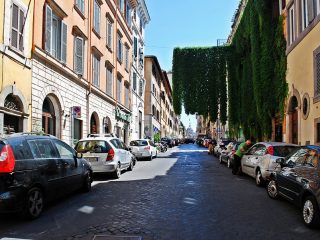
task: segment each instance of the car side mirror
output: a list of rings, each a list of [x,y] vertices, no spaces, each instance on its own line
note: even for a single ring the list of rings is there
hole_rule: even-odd
[[[83,154],[78,152],[76,154],[76,158],[83,158]]]

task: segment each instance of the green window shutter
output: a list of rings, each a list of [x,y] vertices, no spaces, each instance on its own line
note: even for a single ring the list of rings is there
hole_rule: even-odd
[[[66,63],[67,51],[67,25],[63,22],[61,22],[61,61],[64,63]]]
[[[45,35],[45,50],[50,53],[51,51],[51,39],[52,21],[52,10],[47,4],[46,6],[46,15],[45,17],[46,21],[45,28],[46,26]]]
[[[137,57],[137,51],[138,53],[137,44],[137,39],[138,38],[134,37],[134,57]]]

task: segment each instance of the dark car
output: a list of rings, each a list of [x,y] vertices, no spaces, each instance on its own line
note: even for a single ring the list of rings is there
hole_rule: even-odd
[[[174,142],[171,138],[167,137],[163,137],[165,138],[161,138],[161,141],[167,142],[166,143],[169,148],[172,148],[174,146]]]
[[[320,197],[320,164],[319,160],[320,146],[305,146],[297,150],[293,153],[285,160],[282,158],[277,159],[277,163],[282,165],[282,171],[273,174],[267,188],[268,196],[274,199],[278,198],[280,196],[288,200],[301,208],[301,213],[304,223],[309,227],[316,227],[320,225],[320,215],[319,211]]]
[[[92,173],[91,168],[88,162],[82,158],[81,154],[77,154],[69,145],[52,136],[42,136],[23,133],[4,139],[0,139],[0,213],[19,212],[26,218],[33,219],[39,217],[43,209],[45,204],[49,201],[57,198],[81,188],[85,191],[91,191]]]

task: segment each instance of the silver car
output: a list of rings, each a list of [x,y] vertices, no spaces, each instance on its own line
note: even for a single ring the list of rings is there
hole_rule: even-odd
[[[147,158],[150,160],[151,160],[155,157],[157,157],[158,151],[153,141],[148,139],[138,139],[140,140],[135,140],[130,142],[130,149],[132,154],[138,159],[143,158]]]
[[[112,173],[114,178],[120,178],[121,172],[123,170],[132,170],[134,166],[135,162],[135,158],[130,152],[127,146],[119,139],[115,137],[106,137],[97,135],[82,139],[78,142],[75,148],[79,153],[83,153],[83,158],[90,162],[92,169],[94,173]]]
[[[280,167],[278,163],[276,163],[276,159],[287,156],[294,150],[299,147],[298,145],[290,144],[275,142],[259,142],[252,146],[245,155],[244,154],[241,160],[241,164],[242,172],[256,179],[256,185],[261,187],[268,178],[269,178],[271,173],[275,171],[279,171]]]

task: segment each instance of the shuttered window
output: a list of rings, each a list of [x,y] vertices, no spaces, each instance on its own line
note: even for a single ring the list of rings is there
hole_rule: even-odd
[[[113,25],[112,21],[108,18],[107,19],[107,35],[106,37],[107,41],[106,43],[108,48],[112,49],[112,45],[113,33]]]
[[[66,63],[67,45],[67,26],[63,21],[61,24],[61,61],[64,63]]]
[[[133,74],[133,88],[135,92],[137,88],[137,75],[134,71]]]
[[[126,21],[129,27],[131,26],[131,9],[128,3],[127,2],[126,9]]]
[[[315,96],[320,96],[320,52],[315,55],[315,69],[316,67],[315,72]]]
[[[123,59],[122,60],[123,54],[123,48],[122,39],[118,33],[117,35],[117,58],[120,63],[122,63]]]
[[[106,92],[109,96],[113,96],[112,92],[113,88],[113,71],[111,67],[107,67],[106,70],[107,68],[107,75],[106,73],[107,81],[107,87]]]
[[[127,86],[125,86],[125,105],[128,109],[129,107],[129,87]]]
[[[141,98],[143,95],[143,86],[144,88],[143,84],[143,80],[140,80],[139,83],[139,94]]]
[[[77,74],[82,75],[83,75],[84,65],[84,39],[81,37],[75,37],[74,50],[74,70]]]
[[[124,0],[118,0],[119,2],[118,1],[120,11],[123,13],[124,13]]]
[[[129,49],[126,45],[125,47],[125,69],[128,70],[129,68]]]
[[[137,44],[138,46],[137,40],[136,36],[135,38],[134,36],[134,57],[136,58],[138,53],[138,49]]]
[[[117,83],[117,101],[121,103],[122,89],[122,79],[119,77],[118,76]]]
[[[76,4],[77,8],[81,11],[80,12],[84,14],[84,0],[76,0]]]
[[[97,0],[95,0],[94,3],[94,30],[98,33],[100,33],[100,7],[99,2],[98,4]]]
[[[25,14],[23,10],[18,6],[14,4],[12,6],[11,31],[11,35],[10,42],[11,46],[19,50],[19,51],[23,52],[24,48],[24,43],[23,45],[24,40],[23,29],[24,31],[25,18]]]
[[[45,27],[46,27],[45,32],[45,50],[53,56],[64,63],[66,63],[67,53],[67,26],[58,16],[54,14],[51,8],[47,5],[46,6],[46,13],[45,22],[46,20]]]
[[[97,87],[101,86],[100,85],[100,58],[98,56],[94,55],[93,56],[93,85]]]

